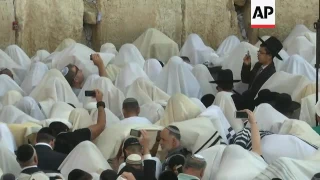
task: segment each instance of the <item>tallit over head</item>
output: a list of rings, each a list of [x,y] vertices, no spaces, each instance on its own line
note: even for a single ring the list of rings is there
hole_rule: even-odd
[[[38,62],[36,61],[44,62],[45,59],[50,56],[50,53],[48,51],[44,50],[38,50],[35,55],[31,58],[31,61],[36,62],[34,61]]]
[[[305,36],[298,36],[292,40],[290,45],[287,49],[288,54],[291,55],[297,54],[304,58],[307,62],[312,63],[313,63],[316,57],[316,46],[311,43]]]
[[[69,117],[69,121],[72,123],[73,127],[72,131],[74,131],[78,129],[86,128],[94,124],[93,120],[92,119],[87,110],[86,110],[82,108],[77,108],[73,110],[72,110]]]
[[[292,45],[292,41],[297,37],[302,36],[306,33],[309,32],[311,32],[306,26],[302,24],[297,24],[299,25],[296,25],[284,41],[283,40],[283,45],[285,49],[287,49]]]
[[[312,127],[315,127],[316,125],[316,121],[315,117],[316,113],[319,117],[320,115],[320,103],[316,103],[316,94],[312,94],[308,96],[303,98],[301,101],[301,108],[299,120],[305,121],[307,123]]]
[[[106,43],[102,45],[100,49],[100,52],[103,53],[110,53],[116,55],[118,54],[118,52],[115,46],[113,45],[115,44],[110,43]]]
[[[27,71],[26,69],[19,65],[13,60],[12,60],[10,56],[8,56],[5,52],[0,49],[0,60],[1,58],[0,64],[0,68],[6,68],[10,70],[13,74],[14,80],[17,84],[21,84],[21,83],[23,80]]]
[[[112,127],[113,126],[119,123],[120,121],[120,119],[113,113],[107,108],[105,108],[106,120],[107,118],[106,128]],[[90,114],[91,118],[94,123],[96,123],[98,118],[98,109],[95,109],[90,112]]]
[[[141,106],[140,105],[140,110],[139,117],[144,117],[146,118],[154,124],[155,123],[160,120],[163,116],[165,111],[163,107],[159,104],[155,102],[150,102],[152,103],[147,103]]]
[[[38,120],[42,120],[46,119],[46,118],[45,114],[44,114],[39,106],[38,102],[37,102],[31,97],[28,96],[24,97],[19,101],[15,104],[16,107],[28,115]]]
[[[9,105],[13,105],[17,102],[21,100],[23,97],[21,93],[15,90],[11,90],[7,92],[2,98],[1,102],[3,106]]]
[[[0,142],[6,146],[13,154],[17,148],[15,140],[13,135],[8,127],[5,123],[0,123]]]
[[[77,41],[72,40],[74,39],[66,38],[68,39],[64,39],[58,46],[55,51],[55,52],[59,52],[62,51],[67,48],[77,43],[75,42]]]
[[[9,77],[9,76],[3,74],[1,75],[0,76],[0,99],[9,91],[14,90],[20,93],[21,93],[24,97],[25,93],[14,80]]]
[[[9,124],[18,124],[26,122],[31,122],[33,123],[40,124],[39,120],[36,119],[27,114],[16,107],[12,105],[3,106],[3,107],[1,111],[0,118],[0,122],[6,123]]]
[[[230,52],[240,44],[240,42],[239,38],[234,35],[230,35],[232,36],[228,36],[219,46],[219,47],[216,52],[219,56],[226,56],[230,55]]]
[[[143,68],[145,61],[145,60],[135,45],[131,44],[124,44],[120,49],[118,54],[114,59],[112,62],[114,64],[120,67],[122,67],[129,63],[134,63],[138,64],[140,68]]]
[[[181,93],[184,94],[189,97],[193,97],[200,98],[201,94],[200,86],[199,83],[190,70],[187,65],[180,57],[174,56],[169,61],[164,67],[158,77],[155,83],[158,87],[168,94],[173,95],[177,93]]]
[[[29,69],[31,62],[30,58],[26,55],[26,54],[19,46],[15,45],[9,45],[5,50],[6,53],[19,65],[23,68],[27,70]]]
[[[21,172],[21,168],[16,159],[16,157],[14,153],[7,148],[7,147],[1,139],[0,141],[0,159],[1,157],[0,165],[0,169],[2,170],[4,174],[8,173],[12,173],[13,174],[17,177],[20,173]]]
[[[202,64],[199,64],[195,66],[192,71],[193,75],[195,76],[199,83],[201,88],[202,96],[207,94],[211,94],[216,95],[217,91],[216,86],[217,88],[217,85],[212,83],[208,83],[211,81],[215,81],[214,80],[211,74],[206,66]]]
[[[155,82],[155,81],[160,73],[162,69],[162,67],[160,63],[157,59],[150,59],[146,60],[146,61],[144,65],[144,70],[150,79],[151,81]]]

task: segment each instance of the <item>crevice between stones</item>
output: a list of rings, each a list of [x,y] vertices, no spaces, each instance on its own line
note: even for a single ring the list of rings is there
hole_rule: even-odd
[[[182,28],[181,39],[181,43],[180,41],[181,46],[182,46],[186,37],[186,0],[181,0],[181,4],[182,20]]]

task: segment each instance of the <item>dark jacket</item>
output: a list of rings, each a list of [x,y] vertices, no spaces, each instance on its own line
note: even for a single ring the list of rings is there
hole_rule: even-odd
[[[249,69],[251,69],[251,65],[252,64],[248,65],[243,64],[241,74],[241,79],[243,83],[249,84],[249,89],[242,94],[247,99],[253,100],[257,94],[260,89],[263,85],[276,71],[276,70],[275,66],[273,62],[270,64],[256,77],[256,75],[262,65],[262,64],[258,62],[258,63],[255,64],[252,70]]]
[[[134,168],[129,165],[127,165],[123,168],[122,168],[118,174],[119,177],[123,172],[131,172],[137,180],[156,180],[155,176],[156,168],[156,161],[152,160],[144,160],[143,163],[144,163],[143,170],[139,170]]]
[[[38,166],[41,170],[48,171],[52,171],[59,172],[58,169],[62,162],[63,162],[67,155],[57,152],[54,151],[49,147],[45,145],[36,145],[35,148],[38,158]]]

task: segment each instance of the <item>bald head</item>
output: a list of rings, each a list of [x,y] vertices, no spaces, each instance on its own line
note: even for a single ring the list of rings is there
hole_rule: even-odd
[[[133,98],[128,98],[124,100],[123,105],[123,114],[125,118],[133,117],[134,116],[138,116],[140,112],[140,108],[139,104],[137,100]]]

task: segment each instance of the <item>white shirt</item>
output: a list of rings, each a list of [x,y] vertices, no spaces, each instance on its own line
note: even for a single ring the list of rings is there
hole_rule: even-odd
[[[49,144],[45,143],[39,143],[35,144],[35,146],[40,145],[48,146],[49,147],[53,150],[51,146]]]
[[[135,117],[132,117],[126,118],[120,121],[119,123],[122,124],[145,124],[149,125],[149,124],[151,125],[152,123],[147,119],[143,117],[133,116]]]
[[[158,179],[160,174],[162,171],[162,165],[160,160],[156,157],[152,157],[151,154],[147,154],[143,156],[143,159],[146,160],[152,160],[156,161],[156,170],[155,175],[156,179]],[[126,163],[124,162],[121,164],[120,165],[118,169],[118,174],[126,165]]]

